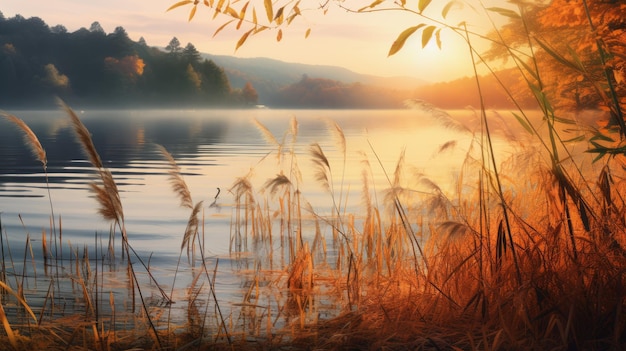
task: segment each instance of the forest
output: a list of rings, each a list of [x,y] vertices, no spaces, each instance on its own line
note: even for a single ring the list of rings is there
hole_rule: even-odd
[[[120,26],[108,35],[97,21],[92,23],[89,29],[83,28],[71,33],[62,25],[49,26],[39,17],[25,18],[19,15],[7,19],[0,12],[0,105],[7,107],[39,107],[52,106],[57,96],[75,105],[106,106],[113,104],[120,106],[236,106],[256,104],[256,95],[251,85],[244,89],[232,89],[223,69],[210,60],[202,59],[192,42],[184,46],[174,37],[164,51],[155,47],[150,47],[143,38],[136,42],[130,39],[124,28]]]
[[[183,46],[175,36],[164,49],[151,46],[142,38],[132,41],[123,27],[119,26],[108,35],[98,22],[70,33],[63,25],[50,26],[38,17],[26,18],[19,15],[6,19],[0,11],[0,79],[0,104],[4,107],[49,107],[54,105],[55,98],[59,97],[72,104],[84,106],[163,107],[198,106],[207,107],[252,106],[258,103],[280,108],[403,108],[405,100],[415,98],[426,100],[442,108],[456,109],[478,105],[478,95],[471,94],[473,79],[467,78],[418,86],[414,90],[392,89],[359,83],[347,83],[336,80],[308,76],[304,73],[300,80],[292,84],[277,87],[264,81],[247,82],[240,89],[232,86],[224,69],[208,59],[204,59],[192,43]],[[490,108],[510,108],[514,105],[499,88],[493,78],[486,78],[485,93]],[[513,83],[511,71],[503,71],[504,79]],[[527,96],[521,103],[533,105],[532,96]],[[261,87],[258,94],[255,88]]]

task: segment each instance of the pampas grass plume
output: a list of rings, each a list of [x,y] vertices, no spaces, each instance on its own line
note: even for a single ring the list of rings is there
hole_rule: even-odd
[[[169,172],[169,180],[173,190],[180,199],[181,203],[180,204],[182,207],[193,208],[193,202],[191,197],[191,193],[180,172],[180,168],[173,157],[162,145],[156,144],[156,146],[168,162],[170,166]]]
[[[8,113],[0,112],[5,118],[16,125],[22,132],[24,136],[25,143],[29,146],[33,154],[42,164],[44,169],[46,168],[47,164],[47,158],[46,153],[37,137],[24,121],[17,117]]]
[[[58,100],[59,105],[63,108],[70,118],[75,132],[76,137],[82,146],[82,150],[88,158],[91,164],[95,167],[99,169],[104,168],[100,157],[96,150],[96,149],[91,138],[91,134],[85,126],[72,109],[61,100]]]

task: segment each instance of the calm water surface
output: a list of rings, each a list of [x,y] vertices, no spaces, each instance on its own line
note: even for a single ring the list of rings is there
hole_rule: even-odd
[[[329,158],[333,170],[334,186],[348,196],[348,210],[359,211],[365,159],[369,162],[377,191],[383,191],[388,185],[386,173],[391,177],[402,151],[406,152],[405,167],[415,174],[423,174],[444,187],[452,182],[472,136],[442,127],[435,119],[423,112],[412,110],[262,110],[152,110],[76,111],[92,134],[95,146],[105,164],[112,172],[120,190],[129,242],[150,265],[167,287],[171,282],[190,210],[181,207],[168,182],[168,165],[154,144],[161,144],[174,156],[190,189],[194,202],[204,201],[203,216],[208,258],[220,260],[216,285],[223,299],[228,300],[230,292],[243,287],[242,279],[231,273],[236,265],[229,255],[233,195],[228,191],[236,179],[253,172],[252,183],[260,190],[267,179],[279,172],[276,155],[277,147],[267,142],[254,123],[255,119],[268,128],[280,143],[293,117],[298,121],[298,135],[295,147],[298,165],[302,173],[302,193],[318,213],[329,213],[332,202],[327,192],[315,179],[309,152],[311,143],[318,142]],[[10,122],[0,119],[0,206],[3,235],[15,256],[14,270],[16,274],[24,270],[17,261],[23,261],[25,237],[30,237],[36,258],[41,258],[41,232],[51,233],[51,199],[57,225],[61,222],[64,260],[70,260],[70,250],[107,241],[111,226],[97,214],[98,206],[87,186],[94,179],[93,172],[76,142],[67,117],[61,110],[48,111],[12,111],[15,115],[24,120],[38,136],[48,155],[47,175],[50,186],[49,197],[41,164],[36,161],[17,130]],[[346,175],[342,177],[343,161],[335,136],[329,132],[328,121],[334,121],[342,128],[346,138],[347,156]],[[457,142],[455,151],[438,152],[441,146],[452,140]],[[473,112],[458,111],[451,114],[462,120]],[[42,283],[38,288],[44,290],[49,287]],[[215,200],[218,187],[222,190]]]

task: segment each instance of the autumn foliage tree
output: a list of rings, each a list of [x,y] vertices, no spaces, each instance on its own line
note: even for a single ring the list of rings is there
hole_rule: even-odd
[[[242,89],[241,93],[242,99],[246,104],[253,105],[258,103],[258,94],[256,90],[250,82],[246,82],[246,83]]]
[[[105,57],[105,64],[107,68],[118,73],[127,78],[132,79],[142,75],[144,70],[145,64],[143,60],[137,55],[131,55],[133,56],[128,56],[118,59],[111,57]]]
[[[509,58],[509,49],[528,50],[530,46],[534,46],[535,61],[542,75],[542,82],[554,105],[570,109],[591,108],[605,108],[612,104],[606,85],[612,85],[622,105],[626,102],[626,5],[622,2],[597,0],[579,1],[555,0],[547,4],[530,2],[520,7],[524,20],[512,20],[498,31],[491,34],[494,42],[486,56],[489,60]],[[529,42],[525,33],[529,33],[533,40]],[[505,42],[509,47],[500,44]]]
[[[57,26],[50,28],[39,18],[26,19],[16,14],[14,18],[0,19],[0,106],[26,106],[51,105],[55,103],[55,96],[75,104],[101,105],[109,107],[116,104],[162,106],[191,104],[203,106],[239,104],[237,95],[232,92],[224,70],[211,61],[203,59],[191,42],[183,49],[172,40],[172,54],[155,47],[149,47],[145,41],[133,42],[122,27],[116,27],[112,33],[106,34],[98,22],[93,22],[89,30],[84,28],[71,32]]]

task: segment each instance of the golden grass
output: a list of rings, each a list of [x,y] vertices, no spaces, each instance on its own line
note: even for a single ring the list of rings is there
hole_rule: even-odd
[[[81,146],[81,149],[87,157],[90,163],[97,169],[104,169],[103,164],[99,155],[91,138],[91,134],[73,110],[59,98],[58,103],[68,116],[70,117],[75,135]]]
[[[231,251],[235,260],[242,263],[241,273],[248,275],[237,311],[224,318],[215,291],[217,262],[211,278],[204,253],[204,240],[198,240],[202,202],[193,205],[182,240],[181,251],[197,241],[202,259],[201,271],[193,273],[193,282],[187,290],[187,325],[171,326],[164,330],[148,327],[131,337],[126,330],[103,329],[105,319],[67,329],[45,326],[22,339],[5,324],[8,342],[15,347],[82,345],[85,349],[120,350],[125,348],[172,349],[268,349],[279,348],[335,350],[352,349],[425,350],[620,349],[626,347],[625,298],[622,275],[626,268],[624,178],[612,172],[609,163],[582,175],[563,165],[560,174],[536,154],[518,163],[515,159],[502,161],[507,172],[498,176],[482,158],[483,149],[470,146],[455,194],[448,194],[432,180],[406,172],[405,152],[401,153],[380,205],[372,195],[381,192],[371,188],[369,161],[364,163],[361,199],[362,211],[347,213],[342,200],[335,200],[333,165],[319,144],[310,147],[319,185],[329,192],[332,214],[321,215],[301,196],[293,149],[291,163],[279,162],[277,175],[267,180],[259,191],[252,186],[253,172],[235,180],[229,191],[234,198],[231,226]],[[100,169],[102,185],[92,185],[103,208],[111,210],[102,215],[115,221],[122,211],[109,192],[117,190],[111,173]],[[191,195],[172,156],[160,147],[170,167],[170,184],[184,207],[191,204]],[[79,284],[78,295],[93,312],[99,307],[86,277],[73,278]],[[163,308],[144,309],[143,314],[147,327],[163,313]],[[328,124],[342,154],[342,130],[335,124]],[[76,253],[76,271],[92,272],[87,258],[80,262]],[[323,303],[332,301],[332,315],[319,318]],[[213,295],[213,311],[201,299],[206,290]],[[503,202],[510,217],[510,236],[505,232]],[[292,121],[288,133],[296,143],[297,122]],[[281,151],[284,144],[268,138]],[[248,267],[249,251],[256,255]],[[342,181],[337,193],[346,194]],[[449,144],[439,150],[444,152],[455,145]],[[59,338],[47,337],[53,330]]]
[[[180,172],[180,168],[173,157],[163,146],[156,144],[156,146],[160,152],[166,159],[170,167],[168,171],[169,175],[169,180],[172,187],[173,191],[180,199],[180,204],[182,207],[186,207],[193,210],[193,203],[190,191]]]
[[[39,140],[35,134],[31,129],[24,121],[17,117],[13,115],[0,111],[0,115],[3,115],[6,119],[10,121],[17,126],[24,135],[24,139],[27,146],[29,146],[33,154],[42,164],[44,169],[46,168],[47,164],[47,160],[46,153]]]

